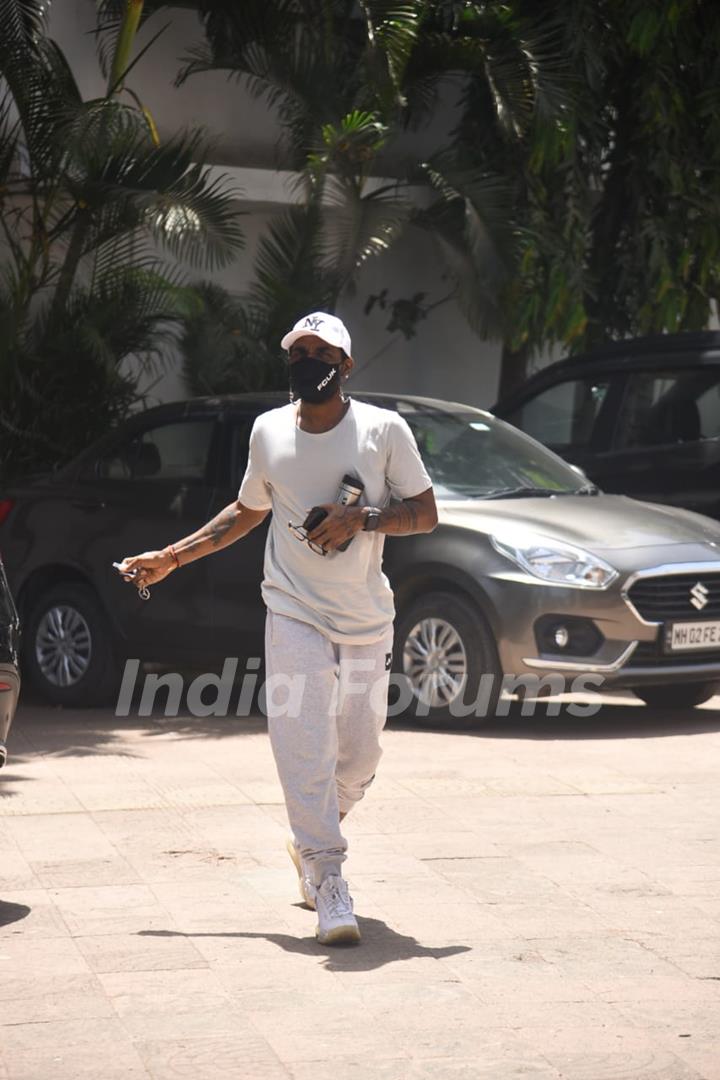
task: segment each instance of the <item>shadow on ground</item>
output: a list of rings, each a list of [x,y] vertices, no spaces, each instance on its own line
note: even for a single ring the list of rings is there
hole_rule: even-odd
[[[4,927],[27,917],[30,913],[32,909],[28,905],[20,903],[4,901],[0,900],[0,927]]]
[[[471,946],[462,944],[431,947],[422,945],[413,937],[399,933],[380,920],[364,917],[357,917],[362,937],[362,948],[358,950],[353,946],[326,946],[319,944],[314,937],[301,938],[288,934],[253,932],[188,932],[165,930],[139,930],[139,937],[180,937],[192,940],[203,937],[245,939],[263,939],[276,944],[282,951],[305,955],[317,955],[324,952],[327,956],[326,966],[335,971],[364,971],[375,970],[389,963],[417,958],[439,959],[471,951]]]
[[[161,711],[151,716],[116,717],[112,708],[64,709],[30,700],[23,696],[9,740],[9,763],[0,774],[0,780],[12,779],[12,766],[40,755],[85,757],[105,753],[135,757],[120,733],[135,732],[146,738],[173,737],[184,739],[218,738],[260,734],[267,730],[266,717],[257,713],[250,716],[197,716],[186,714],[165,717]],[[573,703],[540,699],[524,704],[533,706],[533,715],[523,715],[521,703],[511,702],[507,717],[475,720],[469,727],[466,720],[439,725],[416,719],[391,718],[387,727],[396,733],[425,731],[454,737],[552,741],[557,740],[603,740],[633,738],[658,738],[720,731],[720,708],[660,709],[606,700],[594,716],[579,717],[568,711]]]
[[[579,717],[569,712],[570,703],[557,704],[543,699],[530,702],[534,707],[533,715],[522,715],[520,703],[512,703],[507,717],[476,720],[476,725],[468,727],[464,722],[453,728],[452,721],[445,725],[421,725],[419,721],[394,720],[393,725],[394,730],[425,731],[477,738],[529,739],[536,740],[598,740],[632,738],[655,738],[706,733],[720,731],[720,708],[662,709],[605,701],[594,716]]]

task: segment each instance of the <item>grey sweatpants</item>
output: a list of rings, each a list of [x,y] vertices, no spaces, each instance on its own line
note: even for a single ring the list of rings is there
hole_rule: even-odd
[[[347,842],[340,830],[339,811],[347,811],[362,798],[374,777],[382,752],[378,739],[387,717],[387,694],[393,638],[392,628],[380,641],[366,645],[336,644],[310,624],[268,610],[265,634],[266,679],[265,698],[269,736],[295,841],[307,874],[317,886],[329,874],[339,874],[346,858]]]

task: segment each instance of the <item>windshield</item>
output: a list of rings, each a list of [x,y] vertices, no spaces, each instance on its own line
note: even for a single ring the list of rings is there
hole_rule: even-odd
[[[520,489],[535,489],[536,494],[570,494],[588,490],[588,482],[568,465],[551,454],[542,446],[518,431],[492,418],[473,413],[449,412],[418,406],[400,400],[396,407],[411,427],[438,498],[488,498],[506,493],[521,494]]]

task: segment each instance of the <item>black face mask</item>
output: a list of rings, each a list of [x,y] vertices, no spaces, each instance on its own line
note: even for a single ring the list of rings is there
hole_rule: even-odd
[[[289,376],[290,388],[294,400],[301,399],[306,402],[318,403],[328,400],[335,395],[340,375],[341,363],[330,365],[316,357],[305,356],[289,365]]]

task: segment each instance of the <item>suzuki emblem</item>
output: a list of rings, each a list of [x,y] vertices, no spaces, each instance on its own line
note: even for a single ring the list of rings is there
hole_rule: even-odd
[[[691,603],[697,610],[702,610],[708,604],[708,590],[701,582],[697,582],[690,591]]]

